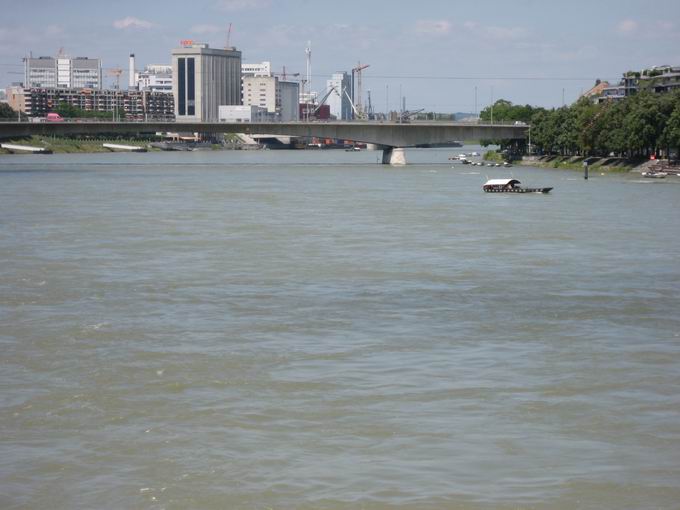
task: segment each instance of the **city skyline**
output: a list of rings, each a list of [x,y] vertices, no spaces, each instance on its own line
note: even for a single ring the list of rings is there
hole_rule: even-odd
[[[102,58],[104,68],[120,67],[127,72],[127,55],[136,53],[139,71],[147,64],[170,64],[172,49],[178,47],[180,40],[191,39],[219,47],[226,46],[229,23],[232,27],[228,43],[242,52],[244,63],[271,61],[274,72],[305,73],[305,46],[312,41],[312,89],[322,93],[331,74],[352,69],[359,62],[371,65],[364,71],[364,90],[371,90],[375,111],[398,110],[401,96],[406,96],[406,107],[446,112],[479,110],[500,97],[518,104],[552,107],[575,101],[579,94],[592,86],[595,79],[617,81],[625,70],[680,63],[680,5],[669,0],[590,3],[579,1],[566,4],[528,0],[509,2],[482,1],[472,5],[431,0],[397,7],[386,1],[362,3],[351,0],[341,5],[305,1],[231,0],[194,2],[190,11],[180,2],[148,3],[118,2],[115,8],[74,0],[55,13],[45,0],[34,0],[15,7],[5,3],[0,28],[0,86],[23,80],[22,58],[28,54],[54,56],[62,47],[68,55]],[[111,85],[113,77],[105,77],[105,85]],[[128,83],[125,74],[120,83]]]

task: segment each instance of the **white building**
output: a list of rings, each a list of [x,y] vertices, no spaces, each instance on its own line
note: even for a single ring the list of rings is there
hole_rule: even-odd
[[[271,76],[245,76],[242,78],[243,88],[243,104],[250,106],[258,106],[266,109],[272,113],[276,113],[277,99],[277,88],[278,78]]]
[[[243,84],[243,104],[250,106],[258,106],[267,110],[268,112],[276,115],[276,119],[284,122],[298,120],[299,118],[299,85],[294,82],[284,82],[273,76],[244,76],[242,80]]]
[[[83,88],[102,89],[102,76],[101,59],[93,59],[85,57],[72,58],[61,55],[56,58],[50,57],[24,58],[25,70],[24,88]]]
[[[175,101],[175,114],[177,122],[216,122],[219,116],[219,105],[241,105],[241,52],[233,49],[214,49],[205,44],[188,41],[184,47],[172,50],[173,93]]]
[[[353,117],[351,104],[348,96],[351,92],[351,79],[348,73],[342,72],[333,74],[330,80],[327,80],[327,90],[333,89],[326,101],[330,108],[330,114],[334,116],[339,120],[351,120]]]
[[[144,71],[135,73],[135,87],[139,90],[146,90],[156,92],[173,93],[172,65],[150,64],[145,67]]]
[[[272,76],[271,66],[271,62],[267,61],[263,61],[265,62],[250,64],[252,63],[246,63],[242,64],[241,68],[242,76]]]
[[[233,105],[221,105],[219,108],[219,122],[228,122],[232,123],[249,122],[268,122],[273,120],[274,114],[269,113],[266,108],[264,108],[257,106]]]

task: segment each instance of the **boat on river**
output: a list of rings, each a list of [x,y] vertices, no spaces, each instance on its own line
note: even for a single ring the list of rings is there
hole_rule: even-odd
[[[664,178],[669,174],[666,172],[649,170],[651,171],[642,172],[642,176],[648,178]]]
[[[550,187],[541,187],[535,188],[522,186],[519,180],[513,178],[509,179],[489,179],[483,186],[483,190],[488,193],[548,193],[554,188]]]

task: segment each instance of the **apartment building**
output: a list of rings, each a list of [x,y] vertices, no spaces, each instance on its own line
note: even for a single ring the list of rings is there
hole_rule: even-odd
[[[23,112],[30,116],[41,117],[55,110],[62,102],[86,111],[116,112],[122,119],[131,120],[147,120],[170,121],[174,120],[174,102],[172,94],[160,92],[131,90],[125,91],[119,90],[73,89],[47,88],[23,89],[21,102],[17,99],[18,104],[23,104]]]
[[[674,90],[680,90],[680,66],[674,66],[665,65],[661,66],[656,66],[640,71],[629,71],[623,74],[622,78],[618,84],[604,88],[596,99],[599,103],[619,100],[643,90],[649,91],[653,93],[663,93],[670,92]]]

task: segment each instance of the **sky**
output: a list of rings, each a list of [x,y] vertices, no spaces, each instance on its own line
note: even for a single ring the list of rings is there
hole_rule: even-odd
[[[331,1],[289,0],[104,0],[0,0],[0,88],[23,79],[23,56],[56,56],[61,47],[69,56],[101,57],[104,69],[122,67],[121,84],[127,84],[128,55],[135,52],[138,70],[147,64],[170,64],[172,51],[184,38],[224,48],[231,23],[230,43],[242,52],[243,62],[271,61],[275,72],[306,73],[305,49],[311,40],[312,58],[312,89],[323,93],[330,74],[364,64],[370,65],[363,72],[363,91],[370,90],[375,111],[396,110],[404,96],[407,109],[443,112],[476,112],[498,99],[544,107],[556,107],[573,102],[598,79],[617,82],[623,72],[659,65],[680,65],[680,0],[468,0],[337,0]],[[107,75],[105,85],[114,84],[114,78]]]

